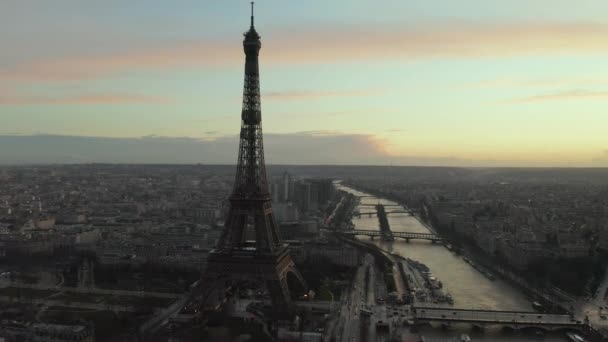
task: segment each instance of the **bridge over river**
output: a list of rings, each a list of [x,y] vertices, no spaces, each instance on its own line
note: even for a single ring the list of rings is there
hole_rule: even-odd
[[[533,328],[537,328],[547,330],[557,330],[561,329],[580,330],[584,329],[586,324],[584,322],[574,319],[571,315],[548,314],[533,312],[504,311],[486,310],[461,309],[434,307],[413,307],[414,319],[415,323],[441,323],[445,324],[456,323],[468,323],[479,326],[488,325],[500,325],[514,329]]]
[[[411,240],[426,240],[431,241],[434,243],[443,241],[441,237],[431,233],[425,233],[403,232],[392,232],[392,236],[395,238],[399,238],[404,239],[408,242]],[[370,230],[352,229],[354,230],[336,231],[336,233],[347,236],[368,236],[372,238],[379,237],[383,238],[384,234],[380,231],[376,230]]]
[[[394,209],[385,211],[385,215],[392,214],[409,214],[407,215],[413,216],[413,215],[410,211],[403,209]],[[378,211],[369,211],[367,212],[357,212],[353,213],[353,216],[356,217],[360,218],[362,216],[372,217],[373,216],[378,215]]]

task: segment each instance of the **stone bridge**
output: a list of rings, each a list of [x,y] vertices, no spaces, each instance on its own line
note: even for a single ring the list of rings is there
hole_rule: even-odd
[[[583,330],[585,326],[584,322],[576,319],[569,315],[549,314],[530,312],[504,311],[463,309],[432,307],[413,307],[414,319],[415,323],[441,323],[445,324],[456,323],[467,323],[478,326],[491,325],[500,325],[514,329],[534,328],[546,330],[557,330],[561,329],[572,330]]]

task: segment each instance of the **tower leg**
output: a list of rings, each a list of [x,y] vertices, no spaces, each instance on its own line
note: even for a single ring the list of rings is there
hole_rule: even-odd
[[[279,317],[289,317],[292,313],[293,315],[294,307],[291,300],[289,291],[287,283],[285,277],[277,277],[271,280],[267,280],[266,285],[272,299],[273,307],[273,314],[275,314]]]

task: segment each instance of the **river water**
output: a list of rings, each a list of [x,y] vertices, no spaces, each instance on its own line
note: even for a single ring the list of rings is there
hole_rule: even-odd
[[[370,241],[386,251],[416,260],[425,264],[430,270],[443,284],[443,291],[451,294],[454,300],[454,307],[479,309],[525,311],[532,311],[531,302],[518,290],[502,280],[498,279],[491,281],[464,261],[461,256],[456,255],[439,244],[433,244],[429,241],[415,240],[409,242],[399,239],[389,242],[378,239],[372,240],[368,237],[358,237],[359,239]],[[460,333],[467,333],[476,341],[552,341],[569,341],[563,334],[549,334],[543,337],[529,336],[518,333],[505,334],[498,329],[487,329],[482,333],[470,333],[470,327],[464,325],[451,328],[448,332],[437,329],[425,329],[421,333],[428,337],[435,338],[443,338],[455,336]],[[404,214],[389,214],[388,219],[392,232],[410,232],[429,233],[429,229],[415,217]],[[384,205],[398,205],[394,202],[383,198],[375,197],[337,183],[337,188],[358,196],[367,196],[361,198],[359,209],[361,213],[375,211],[374,205],[380,203]],[[362,214],[360,218],[354,217],[352,221],[356,229],[379,230],[379,224],[376,216],[369,217]],[[389,206],[386,211],[391,211]]]

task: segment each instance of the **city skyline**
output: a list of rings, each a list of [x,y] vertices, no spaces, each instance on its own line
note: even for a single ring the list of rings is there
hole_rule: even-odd
[[[573,9],[567,1],[539,1],[489,5],[479,1],[465,1],[457,5],[419,4],[391,1],[378,6],[366,1],[294,3],[258,2],[256,24],[264,42],[261,52],[262,97],[269,164],[347,164],[485,166],[608,166],[608,144],[604,137],[608,93],[606,65],[608,23],[602,16],[608,5],[599,1],[584,1]],[[239,41],[248,15],[247,2],[218,3],[183,1],[168,6],[158,2],[126,5],[114,1],[83,5],[71,0],[50,5],[34,1],[3,4],[0,40],[7,52],[0,65],[0,111],[4,119],[1,135],[5,148],[0,154],[0,163],[125,162],[148,163],[234,163],[239,115],[242,65]]]

